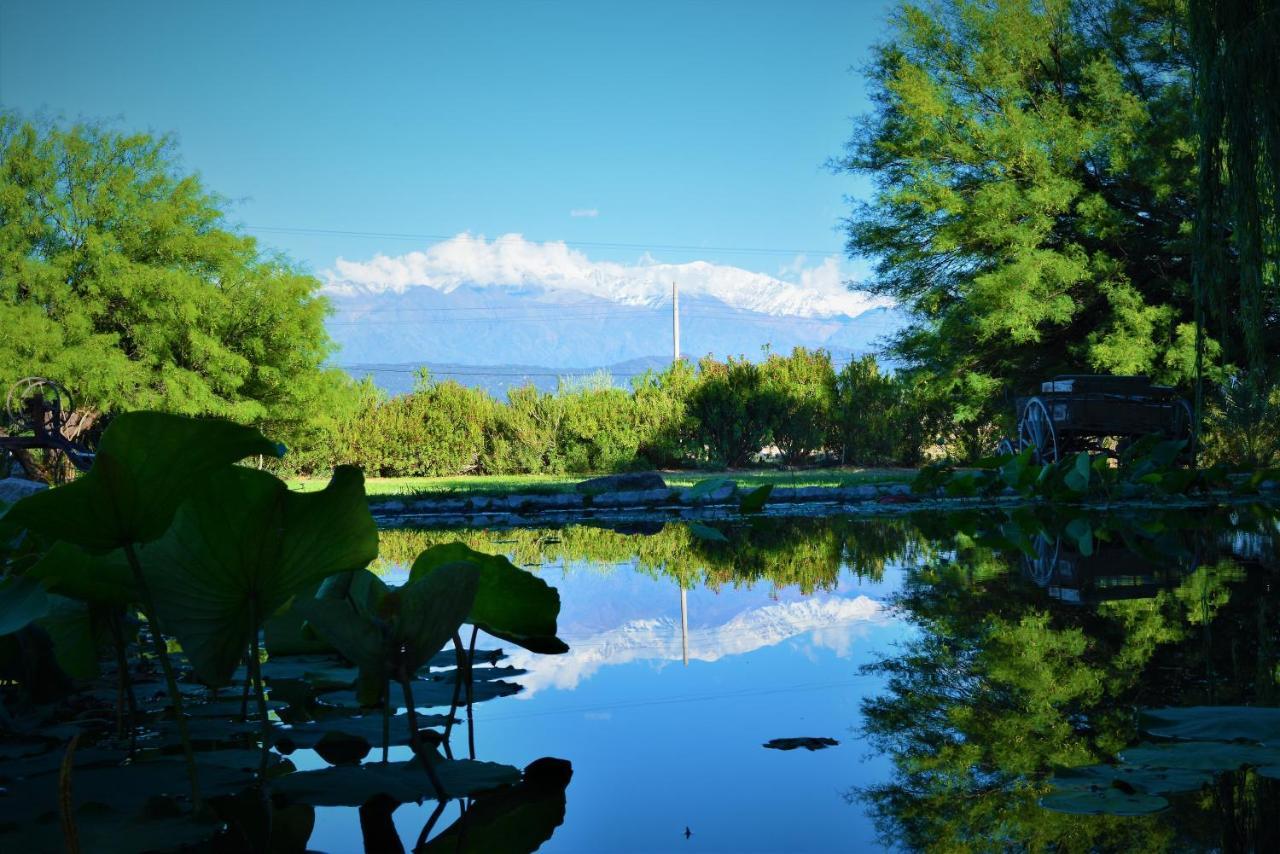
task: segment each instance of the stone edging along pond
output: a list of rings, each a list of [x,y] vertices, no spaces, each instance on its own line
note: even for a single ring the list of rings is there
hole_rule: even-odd
[[[753,490],[727,482],[711,490],[659,487],[548,494],[514,494],[503,496],[383,498],[371,499],[371,510],[381,527],[517,527],[539,524],[555,525],[593,519],[616,522],[730,518],[741,517],[740,501]],[[885,515],[925,510],[967,509],[1036,503],[1016,494],[978,498],[957,498],[916,494],[907,483],[883,483],[841,487],[774,487],[759,516]],[[1144,500],[1082,502],[1081,506],[1102,509],[1111,506],[1166,508],[1202,506],[1230,501],[1275,500],[1275,495],[1240,496],[1225,492]]]

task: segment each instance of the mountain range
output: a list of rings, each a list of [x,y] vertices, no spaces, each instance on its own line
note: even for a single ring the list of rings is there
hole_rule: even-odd
[[[356,375],[371,371],[377,382],[394,393],[409,389],[417,366],[427,366],[436,375],[499,391],[527,380],[552,388],[561,376],[608,370],[623,385],[632,374],[669,365],[673,348],[672,284],[679,284],[680,350],[685,358],[741,356],[759,360],[766,350],[785,353],[798,346],[827,349],[838,364],[869,351],[904,324],[902,314],[887,301],[848,289],[831,259],[815,268],[799,269],[786,279],[736,267],[698,261],[684,264],[594,262],[561,244],[535,244],[512,234],[489,242],[462,235],[426,250],[392,258],[378,256],[366,262],[338,261],[323,290],[334,311],[327,328],[339,347],[333,361]]]

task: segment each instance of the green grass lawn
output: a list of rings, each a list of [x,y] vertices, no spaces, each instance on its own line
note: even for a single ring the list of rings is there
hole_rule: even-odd
[[[574,485],[589,476],[581,475],[486,475],[480,476],[369,478],[366,482],[366,491],[371,496],[436,496],[501,495],[519,493],[551,493],[572,491]],[[743,487],[751,488],[768,483],[780,486],[821,486],[836,487],[881,482],[901,482],[910,480],[916,473],[915,469],[824,468],[797,470],[746,470],[719,472],[701,472],[679,471],[661,473],[669,486],[683,488],[708,479],[732,479]],[[313,478],[289,480],[289,488],[300,491],[313,491],[323,488],[328,479]]]

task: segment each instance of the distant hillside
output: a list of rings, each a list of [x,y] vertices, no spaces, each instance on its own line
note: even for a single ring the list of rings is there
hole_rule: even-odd
[[[377,380],[389,389],[405,390],[413,384],[411,371],[397,380],[395,372],[425,364],[470,384],[503,389],[520,384],[521,376],[498,376],[496,372],[527,375],[541,386],[553,387],[560,372],[585,373],[604,367],[617,374],[668,364],[672,338],[670,305],[626,305],[581,294],[546,289],[460,287],[448,292],[421,287],[399,291],[363,291],[357,288],[328,296],[337,312],[328,329],[340,348],[334,362],[357,374],[373,365],[379,368]],[[681,299],[681,350],[686,357],[741,355],[758,359],[766,345],[780,353],[798,346],[827,349],[839,358],[874,350],[882,338],[900,328],[903,321],[896,310],[878,307],[855,316],[787,316],[735,308],[712,297]],[[478,368],[496,373],[487,379],[476,375]]]
[[[484,389],[497,400],[506,401],[508,390],[531,383],[543,391],[555,391],[562,381],[569,383],[586,381],[601,375],[608,375],[615,386],[629,388],[631,379],[649,370],[663,370],[670,362],[669,358],[650,357],[589,369],[568,370],[536,365],[485,365],[434,363],[421,364],[415,363],[390,364],[378,363],[343,365],[349,373],[357,378],[367,375],[372,376],[376,384],[392,395],[407,393],[413,389],[418,369],[426,366],[433,378],[441,380],[452,379],[465,386]]]

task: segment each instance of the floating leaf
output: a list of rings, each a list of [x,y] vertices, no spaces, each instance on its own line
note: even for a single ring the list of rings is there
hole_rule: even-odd
[[[105,430],[91,471],[68,484],[24,498],[7,511],[6,522],[40,532],[51,540],[64,540],[95,552],[107,552],[127,544],[153,541],[167,530],[180,504],[208,475],[250,455],[280,456],[283,450],[254,429],[223,420],[198,419],[155,412],[135,412],[118,415]]]
[[[437,798],[437,793],[417,758],[407,761],[386,763],[376,762],[355,766],[339,766],[284,775],[273,783],[273,791],[286,797],[292,802],[309,804],[313,806],[359,806],[382,794],[401,803]],[[508,765],[470,760],[439,760],[435,761],[435,770],[450,797],[469,796],[519,782],[520,770]]]
[[[1094,789],[1080,790],[1056,790],[1042,797],[1039,802],[1042,807],[1058,812],[1076,815],[1091,815],[1102,814],[1120,816],[1141,816],[1161,811],[1168,806],[1168,801],[1162,796],[1135,791],[1127,791],[1114,787],[1099,787]]]
[[[1261,746],[1235,742],[1193,742],[1189,741],[1142,745],[1124,750],[1121,755],[1126,764],[1150,768],[1174,768],[1213,771],[1230,771],[1246,765],[1251,766],[1269,765],[1280,763],[1280,747]]]
[[[200,678],[211,685],[226,685],[243,656],[251,634],[297,591],[331,574],[364,566],[377,555],[377,529],[367,507],[360,470],[339,465],[326,489],[313,493],[294,493],[271,474],[242,467],[229,467],[215,474],[178,512],[166,536],[142,550],[142,561],[165,629],[177,637]]]
[[[1242,740],[1273,746],[1280,746],[1280,708],[1232,706],[1198,706],[1182,708],[1164,708],[1144,710],[1140,722],[1142,730],[1154,736],[1187,740],[1228,742]]]
[[[508,640],[533,652],[555,654],[566,652],[569,647],[556,636],[560,601],[558,591],[540,578],[513,565],[505,556],[488,554],[472,550],[462,542],[435,546],[422,552],[415,561],[410,573],[410,581],[428,576],[439,568],[452,563],[467,562],[479,567],[479,586],[467,621],[493,636]]]

